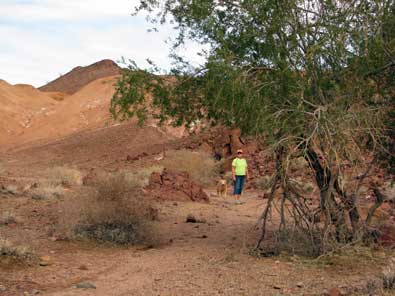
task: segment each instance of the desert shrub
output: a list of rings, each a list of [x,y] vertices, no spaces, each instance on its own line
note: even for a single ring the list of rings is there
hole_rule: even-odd
[[[323,242],[323,238],[320,232],[309,231],[307,230],[304,231],[300,228],[287,228],[279,230],[274,233],[274,247],[278,252],[283,253],[294,254],[306,257],[315,258],[322,254]]]
[[[265,175],[266,176],[261,176],[256,179],[255,182],[257,189],[265,191],[269,190],[271,186],[271,182],[272,178],[271,176]]]
[[[16,219],[14,213],[10,211],[4,211],[0,216],[0,225],[6,225],[14,223],[16,223]]]
[[[69,218],[74,216],[76,223],[70,226],[72,238],[85,239],[96,241],[100,243],[110,243],[124,245],[131,244],[150,243],[152,237],[148,221],[149,221],[150,208],[147,201],[141,195],[138,182],[134,183],[126,179],[124,175],[118,174],[99,180],[96,187],[90,189],[84,194],[80,195],[68,204],[69,208],[64,212]],[[72,214],[70,217],[70,206],[72,209]]]
[[[362,293],[366,295],[372,295],[376,294],[376,293],[380,287],[379,283],[372,279],[368,279],[365,285],[362,290]]]
[[[122,173],[125,177],[126,181],[132,183],[130,184],[134,184],[137,183],[140,187],[144,187],[149,184],[149,179],[152,173],[155,172],[162,172],[163,168],[163,166],[157,165],[156,165],[148,167],[138,168],[132,171],[128,170],[122,171]]]
[[[41,187],[33,189],[30,193],[32,198],[36,200],[42,200],[49,199],[54,198],[52,197],[58,198],[64,195],[64,190],[62,186],[53,184],[54,185],[48,185],[44,187]]]
[[[78,185],[76,186],[82,185],[82,181],[83,175],[81,171],[75,168],[63,167],[55,167],[50,169],[46,172],[52,177],[50,178],[58,180],[65,185],[68,185],[73,186]]]
[[[395,258],[392,258],[391,262],[390,263],[384,270],[382,276],[383,284],[383,288],[389,290],[395,290]]]
[[[226,172],[223,176],[223,177],[227,182],[228,184],[232,184],[233,180],[232,173],[233,172],[230,171]]]
[[[289,166],[290,171],[295,172],[304,172],[308,166],[308,164],[304,158],[305,157],[297,157],[299,158],[295,158],[290,161]]]
[[[35,257],[28,247],[24,246],[16,246],[9,241],[4,239],[0,239],[0,259],[3,260],[10,260],[20,262],[28,261],[34,258]]]
[[[20,190],[19,190],[18,186],[12,184],[8,184],[10,185],[0,186],[0,193],[11,195],[16,195],[20,194]]]
[[[162,162],[163,166],[171,170],[184,171],[188,173],[193,180],[205,186],[213,185],[222,168],[221,167],[221,162],[216,162],[213,158],[209,153],[202,151],[178,150],[174,151],[169,151],[166,156]]]

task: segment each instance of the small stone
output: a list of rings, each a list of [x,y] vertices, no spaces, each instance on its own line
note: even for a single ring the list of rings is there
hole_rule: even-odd
[[[84,265],[81,265],[77,268],[80,270],[88,270],[88,267],[87,266],[83,264]]]
[[[0,292],[3,292],[7,290],[7,288],[5,286],[1,285],[0,286]]]
[[[339,289],[335,287],[335,288],[330,289],[329,292],[329,296],[342,296],[341,291]]]
[[[277,260],[276,259],[275,264],[280,264],[280,262],[281,261]]]
[[[186,218],[186,223],[197,223],[197,220],[192,214],[188,214]]]
[[[31,295],[36,295],[40,294],[40,291],[38,290],[33,290],[31,293]]]
[[[302,282],[298,282],[296,285],[297,287],[302,288],[303,287],[303,283]]]
[[[49,256],[43,256],[40,258],[39,265],[42,266],[48,266],[52,264],[51,259]]]
[[[83,282],[76,284],[76,287],[80,289],[96,289],[96,286],[91,283],[87,282]]]
[[[282,288],[278,285],[274,285],[273,288],[279,290]]]
[[[44,200],[45,198],[45,197],[39,194],[33,194],[31,198],[34,200]]]

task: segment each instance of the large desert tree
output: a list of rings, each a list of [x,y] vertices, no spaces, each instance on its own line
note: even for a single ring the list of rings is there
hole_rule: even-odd
[[[281,218],[279,229],[284,229],[291,223],[311,234],[320,233],[321,237],[317,246],[318,252],[327,251],[329,237],[341,243],[357,239],[369,232],[369,224],[374,209],[380,204],[382,197],[378,188],[374,188],[378,201],[367,217],[362,218],[357,207],[359,188],[372,165],[365,155],[376,155],[378,151],[390,152],[386,137],[391,136],[389,111],[394,105],[393,91],[395,64],[395,47],[394,0],[162,0],[142,0],[135,13],[147,12],[152,23],[158,26],[167,22],[174,23],[179,33],[173,45],[173,53],[189,39],[210,46],[204,53],[207,62],[198,67],[190,65],[187,60],[173,54],[175,68],[166,76],[155,75],[155,69],[141,71],[133,62],[119,81],[111,106],[111,111],[115,118],[125,119],[136,115],[142,123],[151,112],[161,122],[170,121],[178,125],[190,125],[198,121],[210,125],[222,125],[240,128],[243,133],[265,139],[265,143],[274,151],[276,162],[276,171],[271,184],[271,195],[261,217],[262,233],[257,248],[265,237],[267,220],[271,211],[277,208]],[[304,157],[313,172],[319,190],[320,207],[314,211],[306,205],[304,194],[289,175],[289,164],[295,157]],[[359,181],[348,186],[343,181],[346,167],[367,169]],[[279,205],[274,193],[278,187],[282,187]],[[319,214],[326,216],[325,223],[315,223]]]

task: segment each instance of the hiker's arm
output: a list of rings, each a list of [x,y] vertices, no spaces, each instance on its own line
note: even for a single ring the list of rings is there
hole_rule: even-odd
[[[235,176],[235,168],[236,167],[232,166],[232,178],[235,182],[236,177]]]

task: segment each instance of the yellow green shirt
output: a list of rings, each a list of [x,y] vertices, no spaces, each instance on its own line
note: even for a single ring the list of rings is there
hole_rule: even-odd
[[[235,175],[239,176],[243,176],[246,175],[247,163],[246,159],[242,158],[235,158],[232,162],[232,167],[236,168],[235,169]]]

